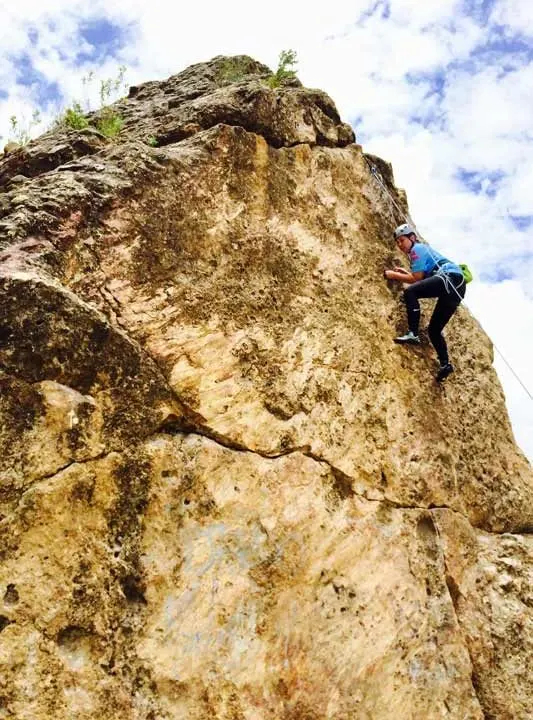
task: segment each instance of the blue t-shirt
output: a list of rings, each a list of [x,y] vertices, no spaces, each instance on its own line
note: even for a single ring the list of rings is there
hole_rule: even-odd
[[[462,274],[460,268],[454,263],[443,256],[428,245],[420,243],[415,243],[409,253],[409,257],[411,265],[411,272],[424,272],[424,277],[429,277],[436,269],[441,269],[445,272]]]

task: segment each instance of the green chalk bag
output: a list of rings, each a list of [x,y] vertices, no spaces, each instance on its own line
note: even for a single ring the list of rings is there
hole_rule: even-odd
[[[472,281],[473,280],[473,276],[471,271],[467,265],[465,264],[459,264],[459,268],[460,268],[466,283],[468,283]]]

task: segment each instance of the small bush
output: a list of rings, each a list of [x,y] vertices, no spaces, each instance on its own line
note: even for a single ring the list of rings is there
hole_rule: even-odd
[[[222,64],[218,74],[221,81],[228,82],[236,82],[244,78],[249,72],[249,63],[246,59],[240,58],[226,58]]]
[[[274,88],[279,87],[285,80],[297,78],[295,67],[297,63],[297,56],[295,50],[287,50],[281,52],[279,57],[278,66],[275,73],[266,81],[269,87]]]
[[[16,115],[12,115],[10,118],[11,131],[7,141],[12,141],[22,146],[26,145],[30,141],[32,129],[41,122],[40,111],[35,109],[32,113],[32,119],[27,123],[22,118],[22,121],[18,119]]]
[[[158,139],[154,136],[150,136],[147,141],[148,144],[152,147],[157,147],[158,145]]]
[[[101,105],[104,106],[112,101],[120,98],[127,88],[124,78],[125,78],[126,66],[120,66],[118,74],[115,79],[109,78],[110,79],[100,81],[100,97]],[[92,80],[93,75],[89,73],[88,81]]]
[[[107,137],[111,138],[117,136],[124,124],[123,118],[115,110],[106,106],[116,98],[125,88],[124,77],[126,68],[121,66],[116,80],[111,78],[100,81],[99,95],[100,101],[100,109],[98,119],[89,121],[85,114],[91,112],[90,102],[87,97],[89,93],[89,88],[95,79],[94,72],[90,72],[82,78],[85,100],[85,113],[81,102],[76,101],[56,120],[56,125],[64,125],[70,128],[79,130],[88,127],[91,123],[95,125],[96,129]]]
[[[74,100],[66,110],[60,111],[52,123],[52,127],[65,127],[77,130],[82,130],[92,125],[104,135],[110,138],[117,136],[124,124],[124,120],[119,113],[108,105],[122,96],[127,87],[124,80],[126,70],[125,66],[120,66],[117,77],[100,81],[99,95],[100,103],[97,117],[89,119],[87,115],[91,112],[91,104],[88,98],[90,85],[95,79],[92,71],[82,78],[84,101]],[[31,129],[41,121],[39,110],[35,110],[32,115],[32,121],[28,124],[23,123],[15,116],[10,117],[11,131],[9,138],[21,145],[25,145],[31,138]]]
[[[124,119],[111,108],[104,108],[96,124],[97,130],[107,137],[111,138],[117,136],[124,125]]]
[[[112,108],[106,106],[112,101],[118,99],[124,92],[127,86],[124,80],[126,70],[125,66],[120,66],[118,76],[114,79],[110,78],[105,80],[101,80],[99,93],[102,109],[99,117],[96,123],[97,130],[107,137],[111,138],[118,135],[124,124],[124,120],[120,114]],[[94,75],[90,74],[87,79],[87,83],[92,81]]]
[[[70,128],[79,130],[87,127],[89,123],[83,112],[80,102],[73,102],[72,106],[66,110],[63,116],[59,119],[58,124],[63,124]]]

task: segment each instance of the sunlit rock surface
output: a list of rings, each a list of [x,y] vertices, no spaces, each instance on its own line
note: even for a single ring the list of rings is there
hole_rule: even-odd
[[[395,188],[390,165],[364,153],[328,96],[294,81],[273,90],[265,83],[269,70],[249,58],[216,58],[162,82],[141,84],[116,106],[126,121],[122,134],[112,142],[95,131],[54,131],[25,147],[12,148],[0,161],[0,718],[257,720],[490,718],[527,720],[533,705],[533,544],[533,472],[514,442],[488,339],[464,307],[445,330],[457,371],[442,387],[434,383],[435,358],[427,341],[419,349],[395,347],[391,337],[405,326],[400,290],[383,281],[382,269],[396,260],[390,230],[403,219],[369,170],[374,165],[396,204],[406,209],[405,193]]]

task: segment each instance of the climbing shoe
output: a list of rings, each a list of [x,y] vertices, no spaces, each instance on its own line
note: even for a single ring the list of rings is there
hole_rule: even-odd
[[[449,363],[440,367],[436,377],[437,382],[441,382],[452,373],[454,369],[451,363]]]
[[[411,344],[416,345],[420,344],[420,338],[411,331],[406,334],[395,338],[394,341],[399,344]]]

